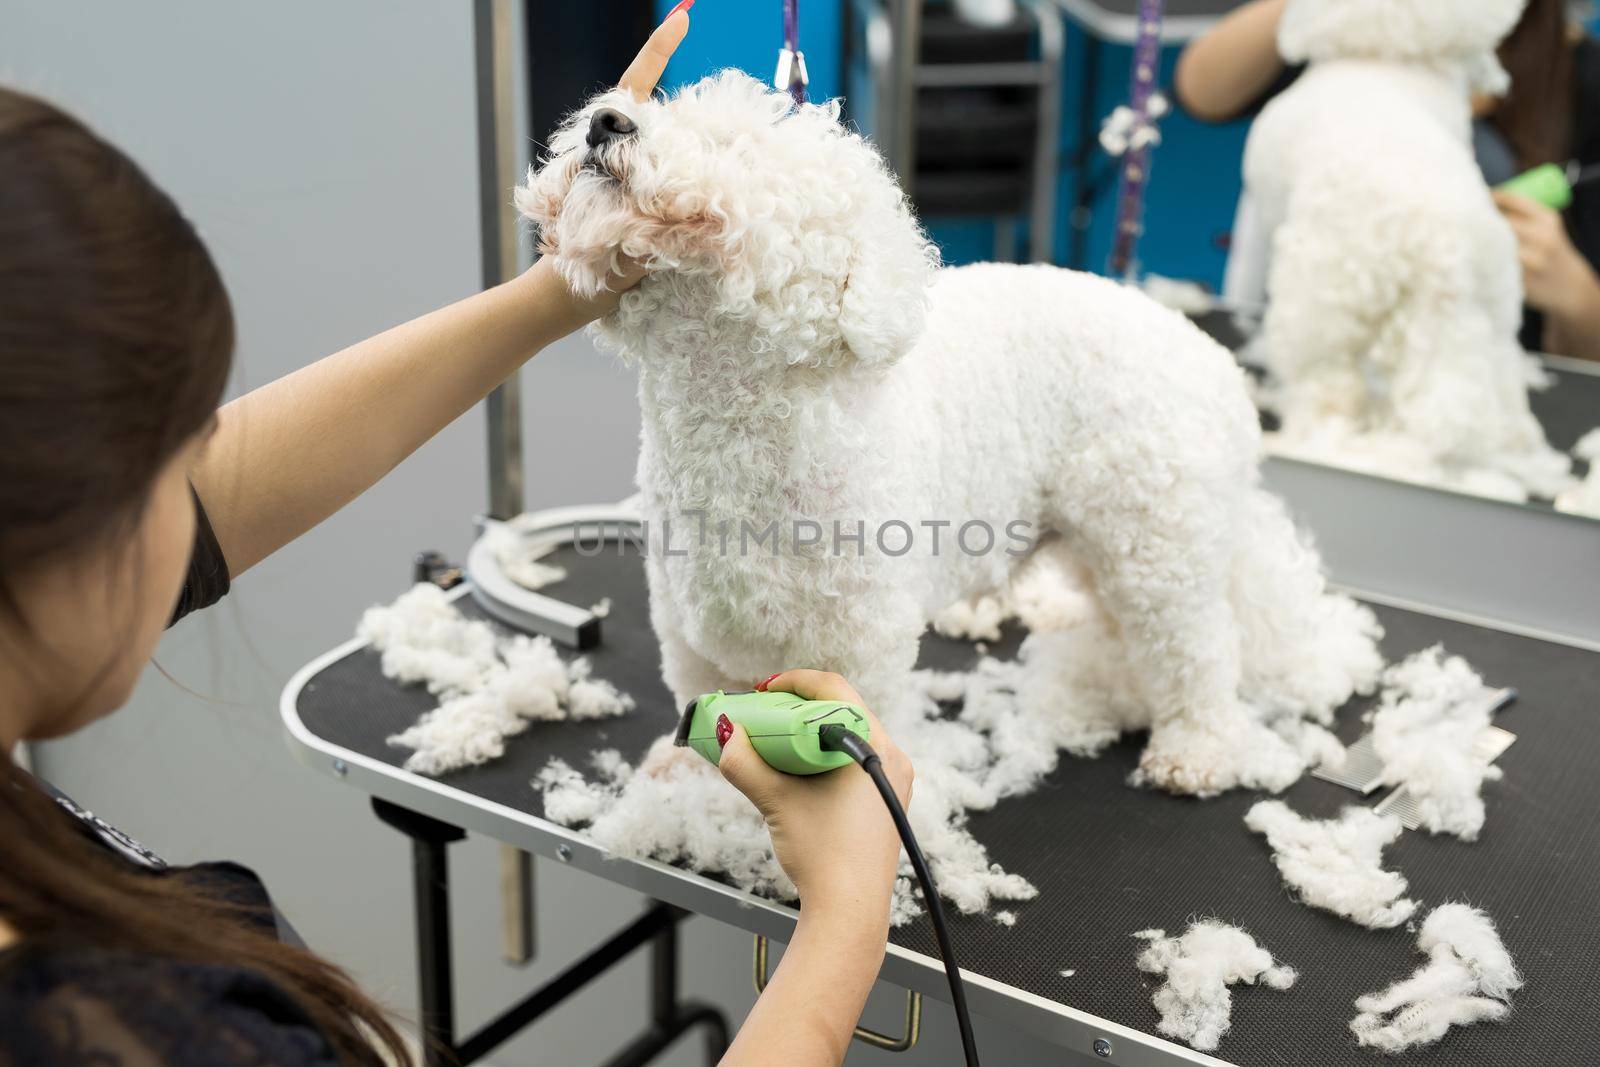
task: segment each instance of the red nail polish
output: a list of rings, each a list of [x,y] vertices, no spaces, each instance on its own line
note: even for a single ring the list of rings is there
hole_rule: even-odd
[[[716,722],[716,738],[720,747],[725,747],[733,735],[733,725],[724,713],[719,716]]]
[[[682,11],[686,12],[693,7],[695,0],[680,0],[680,2],[671,9],[666,17],[668,19],[679,12]]]
[[[756,685],[755,690],[759,692],[763,692],[767,691],[767,686],[783,672],[779,672],[770,676]]]

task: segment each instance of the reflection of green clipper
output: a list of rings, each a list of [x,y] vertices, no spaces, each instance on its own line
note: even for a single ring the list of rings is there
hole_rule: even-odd
[[[1600,166],[1580,167],[1575,163],[1566,166],[1550,163],[1535,168],[1499,186],[1499,190],[1522,196],[1556,211],[1564,211],[1573,203],[1575,187],[1600,179]]]
[[[863,711],[851,703],[836,701],[809,701],[790,693],[776,692],[727,693],[720,691],[694,699],[686,708],[674,741],[675,745],[694,749],[713,764],[719,763],[722,747],[717,734],[717,720],[725,715],[730,722],[744,727],[757,753],[773,768],[790,774],[811,775],[852,764],[852,758],[842,751],[822,751],[818,731],[829,725],[840,725],[864,739],[870,740],[870,725]]]

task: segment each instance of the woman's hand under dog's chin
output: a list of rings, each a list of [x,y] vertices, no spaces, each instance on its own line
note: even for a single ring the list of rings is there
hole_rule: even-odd
[[[576,292],[561,275],[553,257],[545,257],[538,261],[517,280],[529,289],[531,297],[553,313],[552,323],[559,326],[558,339],[616,311],[623,293],[637,285],[648,272],[634,260],[622,256],[621,270],[608,276],[605,289],[592,296],[585,296]]]

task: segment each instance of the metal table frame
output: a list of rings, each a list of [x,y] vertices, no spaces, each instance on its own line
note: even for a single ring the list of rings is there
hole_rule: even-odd
[[[657,902],[629,925],[465,1038],[458,1040],[455,1023],[447,845],[464,838],[466,832],[452,824],[373,795],[372,805],[378,818],[412,839],[414,899],[419,984],[419,1022],[424,1065],[431,1067],[472,1064],[559,1005],[646,943],[651,951],[651,1012],[648,1027],[632,1042],[606,1062],[607,1067],[640,1067],[665,1051],[692,1027],[704,1027],[707,1064],[717,1063],[729,1045],[729,1027],[724,1014],[709,1005],[679,999],[677,926],[688,914],[681,909]]]

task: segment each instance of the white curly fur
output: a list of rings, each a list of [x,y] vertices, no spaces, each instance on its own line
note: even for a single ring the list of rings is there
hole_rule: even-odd
[[[1149,943],[1136,960],[1140,970],[1167,978],[1152,1000],[1161,1016],[1157,1029],[1202,1051],[1214,1050],[1231,1026],[1231,984],[1259,984],[1282,992],[1292,987],[1299,976],[1294,969],[1279,963],[1244,930],[1215,920],[1195,921],[1182,936],[1169,937],[1160,929],[1144,930],[1132,935]]]
[[[386,606],[375,606],[364,612],[356,633],[381,653],[382,674],[401,683],[422,683],[442,701],[404,731],[387,739],[389,744],[414,750],[403,766],[422,775],[439,775],[496,759],[504,753],[506,738],[525,731],[530,721],[577,720],[620,716],[634,709],[634,700],[606,680],[594,678],[588,659],[565,662],[548,637],[519,635],[502,638],[485,622],[464,618],[440,587],[423,581]]]
[[[1245,784],[1281,789],[1305,763],[1286,743],[1251,730],[1256,712],[1240,700],[1242,683],[1268,693],[1282,709],[1324,717],[1379,670],[1372,615],[1325,590],[1317,557],[1258,481],[1259,430],[1240,372],[1229,355],[1179,315],[1109,280],[1052,268],[986,265],[943,271],[893,178],[869,144],[840,126],[835,105],[798,107],[748,77],[728,71],[659,101],[605,93],[566,123],[516,199],[565,278],[579,291],[596,292],[624,253],[655,269],[597,329],[601,342],[639,364],[643,433],[638,472],[642,510],[657,528],[697,511],[737,533],[799,518],[868,534],[862,552],[730,550],[652,544],[647,569],[666,682],[680,700],[805,663],[849,675],[915,759],[930,725],[895,710],[911,673],[921,632],[934,612],[964,597],[1003,589],[1018,560],[1002,549],[1014,519],[1062,536],[1109,618],[1126,691],[1153,730],[1142,766],[1146,780],[1173,791],[1207,794]],[[927,531],[903,557],[880,549],[872,536],[888,521],[986,521],[1002,540],[985,556],[946,550],[935,557]],[[584,136],[596,107],[620,109],[638,133],[591,151]]]
[[[1397,982],[1381,993],[1360,997],[1355,1003],[1359,1013],[1349,1025],[1361,1045],[1393,1053],[1439,1041],[1452,1026],[1471,1025],[1481,1021],[1501,1021],[1509,1015],[1511,995],[1525,984],[1488,914],[1457,902],[1437,907],[1423,923],[1417,946],[1430,960],[1407,979]]]
[[[1418,903],[1402,897],[1408,885],[1402,874],[1382,869],[1382,851],[1404,832],[1398,817],[1381,816],[1364,807],[1348,806],[1337,820],[1305,819],[1281,801],[1261,801],[1247,811],[1244,822],[1251,831],[1265,835],[1284,882],[1296,890],[1306,904],[1338,914],[1356,923],[1374,929],[1391,928],[1412,918]]]
[[[1260,223],[1272,236],[1263,350],[1284,424],[1276,446],[1288,454],[1504,498],[1553,497],[1571,484],[1570,459],[1550,448],[1528,404],[1527,392],[1541,377],[1517,342],[1524,295],[1513,232],[1493,203],[1472,153],[1470,99],[1473,89],[1504,90],[1505,78],[1492,54],[1517,21],[1525,0],[1290,0],[1280,27],[1280,49],[1289,60],[1310,60],[1310,70],[1266,108],[1252,129],[1245,156],[1245,182]]]
[[[1480,737],[1491,725],[1494,690],[1459,656],[1447,656],[1441,646],[1432,646],[1387,669],[1383,677],[1384,692],[1372,716],[1374,748],[1383,765],[1383,784],[1405,787],[1411,795],[1422,828],[1472,841],[1478,837],[1486,818],[1483,783],[1501,779],[1503,771],[1482,759],[1477,750]]]

